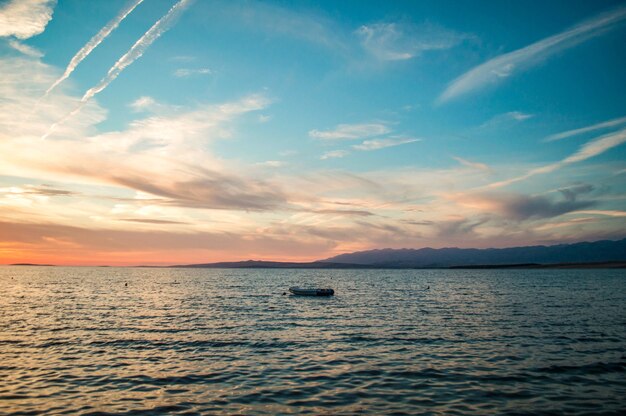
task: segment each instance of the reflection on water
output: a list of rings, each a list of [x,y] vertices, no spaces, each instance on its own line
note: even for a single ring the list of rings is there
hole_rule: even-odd
[[[0,267],[0,413],[110,413],[261,414],[307,413],[311,414],[522,413],[550,412],[583,414],[626,411],[626,272],[618,270],[472,270],[406,270],[222,270]],[[337,295],[331,298],[309,298],[282,296],[287,287],[306,283],[335,288]]]

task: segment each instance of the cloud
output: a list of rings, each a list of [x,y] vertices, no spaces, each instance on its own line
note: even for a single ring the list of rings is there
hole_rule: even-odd
[[[185,78],[190,77],[196,75],[209,75],[213,73],[212,69],[206,68],[199,68],[195,69],[185,68],[179,68],[179,69],[174,70],[173,75],[178,78]]]
[[[112,81],[116,79],[123,70],[130,65],[137,59],[141,57],[151,44],[170,28],[175,21],[189,6],[193,0],[180,0],[143,35],[109,70],[106,76],[95,86],[86,91],[77,107],[63,118],[52,125],[41,139],[45,139],[56,130],[57,126],[78,113],[88,101],[106,88]]]
[[[351,140],[386,134],[391,131],[385,124],[379,123],[365,123],[363,124],[340,124],[335,129],[322,131],[318,130],[313,130],[309,131],[309,136],[316,139],[327,140]]]
[[[35,58],[40,58],[45,55],[39,50],[35,48],[18,41],[14,39],[9,39],[8,43],[10,47],[14,49],[27,56]]]
[[[483,163],[476,162],[472,162],[465,159],[459,157],[453,156],[452,158],[456,160],[463,165],[470,168],[480,171],[488,173],[492,173],[492,169],[487,165]]]
[[[406,144],[421,141],[421,139],[415,138],[386,138],[382,139],[378,139],[366,140],[360,144],[351,146],[356,150],[367,151],[375,150]]]
[[[137,99],[129,104],[130,108],[134,110],[132,111],[138,112],[153,111],[162,107],[154,98],[147,96],[142,96]]]
[[[94,49],[116,29],[119,25],[143,0],[131,0],[124,8],[95,35],[74,55],[65,69],[64,73],[47,89],[45,94],[48,95],[53,89],[70,76],[75,69]]]
[[[340,124],[335,129],[323,131],[317,130],[310,130],[309,136],[317,139],[326,140],[353,140],[368,137],[386,135],[392,131],[386,124],[380,123],[367,123],[365,124]],[[352,145],[351,148],[358,151],[370,151],[421,141],[419,138],[404,137],[392,136],[393,137],[380,138],[365,140],[359,144]],[[350,154],[349,150],[334,150],[325,152],[319,159],[341,158]]]
[[[613,217],[626,217],[626,211],[610,210],[583,210],[585,211],[581,211],[578,213],[584,214],[599,215]]]
[[[342,158],[350,154],[350,152],[345,150],[334,150],[332,151],[328,151],[323,154],[320,158],[320,159],[324,160],[334,158]]]
[[[578,184],[565,188],[557,189],[563,196],[567,201],[575,201],[578,196],[592,192],[596,188],[590,184]]]
[[[420,25],[397,23],[376,23],[359,27],[354,33],[359,37],[361,45],[366,51],[377,59],[383,61],[407,60],[418,56],[427,51],[449,49],[461,42],[466,37],[438,26],[428,23]]]
[[[11,257],[14,262],[25,261],[55,263],[61,261],[66,264],[139,264],[146,262],[150,264],[187,263],[204,261],[241,260],[255,256],[283,260],[288,260],[294,257],[310,257],[312,253],[325,253],[334,247],[334,243],[324,239],[300,238],[292,234],[261,233],[255,232],[237,234],[207,231],[185,232],[155,229],[142,230],[96,229],[48,223],[25,223],[0,221],[0,233],[3,245],[14,248],[18,257]]]
[[[437,237],[445,239],[462,237],[460,238],[476,237],[477,235],[475,229],[486,222],[487,219],[472,220],[468,218],[461,218],[459,219],[453,219],[445,221],[436,222],[435,227],[437,231]]]
[[[544,139],[545,142],[550,142],[560,140],[589,132],[616,126],[626,123],[626,117],[621,117],[592,125],[582,128],[567,131],[555,134],[549,136]]]
[[[534,169],[523,175],[513,178],[501,181],[488,185],[489,188],[495,188],[509,185],[529,178],[541,174],[550,173],[570,164],[583,161],[601,154],[609,150],[626,142],[626,128],[621,130],[604,135],[589,141],[579,148],[577,152],[560,161]]]
[[[288,163],[284,161],[270,160],[267,161],[258,163],[257,164],[258,166],[274,168],[277,168],[282,167],[288,165]]]
[[[526,113],[519,111],[512,111],[506,113],[500,114],[493,117],[482,125],[481,127],[486,127],[498,125],[503,124],[501,123],[520,122],[531,118],[535,116],[532,114]]]
[[[187,224],[189,223],[179,221],[165,220],[156,219],[134,218],[122,218],[118,221],[134,222],[150,224],[167,225],[182,225]]]
[[[33,59],[26,56],[13,57],[6,56],[0,59],[0,73],[4,82],[0,82],[0,125],[0,141],[30,137],[40,137],[48,130],[50,125],[66,115],[73,108],[78,104],[78,100],[74,97],[61,93],[51,95],[48,100],[41,100],[41,91],[45,90],[55,78],[55,69],[37,59]],[[58,128],[58,135],[67,139],[72,139],[92,134],[94,130],[93,126],[106,118],[106,111],[93,102],[87,104],[81,117],[76,117]]]
[[[626,128],[622,129],[622,130],[612,133],[607,134],[596,139],[590,141],[585,144],[574,154],[563,160],[560,164],[561,165],[569,164],[582,161],[603,153],[626,142]]]
[[[26,39],[42,33],[48,23],[52,19],[53,10],[56,4],[56,0],[9,0],[0,7],[0,37],[13,36],[19,39]]]
[[[542,219],[556,217],[567,213],[581,210],[594,206],[598,202],[591,200],[578,200],[577,196],[590,192],[585,187],[569,188],[569,192],[561,192],[563,199],[559,201],[544,195],[530,195],[511,193],[472,193],[455,195],[452,199],[463,206],[470,207],[485,214],[497,214],[506,218],[521,221],[532,219]]]
[[[363,210],[357,210],[335,209],[317,209],[310,212],[325,214],[334,214],[348,216],[359,216],[364,217],[376,215],[371,212]]]
[[[523,220],[531,218],[550,218],[559,216],[563,214],[591,207],[595,205],[596,201],[577,201],[575,198],[562,201],[553,201],[547,197],[541,196],[510,195],[502,197],[500,201],[503,212],[508,216],[518,220]]]
[[[36,186],[34,185],[26,185],[24,186],[18,187],[0,188],[0,193],[9,194],[35,195],[48,196],[68,196],[79,195],[75,192],[61,189],[57,189],[47,185]]]
[[[120,189],[131,189],[151,194],[159,200],[153,202],[162,206],[260,211],[284,207],[288,203],[280,185],[249,177],[235,164],[231,169],[205,149],[213,141],[229,137],[234,120],[243,114],[265,108],[270,102],[265,97],[253,94],[234,101],[216,105],[199,105],[194,108],[184,110],[174,107],[162,114],[149,114],[133,121],[122,130],[96,134],[93,126],[105,118],[102,110],[95,101],[63,127],[60,135],[53,140],[39,141],[40,134],[49,124],[49,119],[57,117],[76,105],[76,100],[55,89],[51,100],[41,102],[41,110],[31,114],[30,110],[39,98],[40,85],[50,85],[52,68],[35,60],[7,57],[0,59],[0,72],[4,77],[4,82],[0,84],[0,96],[6,99],[0,101],[0,174],[25,177],[45,177],[47,181],[69,181],[93,185],[108,185]],[[142,105],[154,106],[159,104],[147,98]]]
[[[557,53],[605,33],[622,22],[626,17],[626,7],[620,7],[609,12],[601,14],[582,22],[567,30],[534,43],[525,47],[496,57],[482,64],[475,67],[451,82],[437,100],[440,104],[500,82],[539,63]]]
[[[282,7],[263,2],[247,2],[243,3],[226,1],[227,2],[212,2],[212,15],[218,16],[225,22],[239,21],[238,28],[260,29],[266,32],[303,40],[326,48],[334,52],[345,53],[349,47],[340,27],[336,23],[322,15],[304,10],[295,11],[291,8]]]

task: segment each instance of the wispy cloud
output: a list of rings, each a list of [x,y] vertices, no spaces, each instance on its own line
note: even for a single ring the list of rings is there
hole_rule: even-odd
[[[47,185],[30,185],[29,185],[0,188],[0,195],[20,196],[24,195],[35,196],[48,197],[55,196],[72,196],[78,194],[75,192],[62,189],[58,189]]]
[[[539,41],[523,48],[496,57],[472,69],[451,82],[438,99],[438,103],[443,103],[448,101],[502,81],[521,71],[525,70],[534,65],[561,51],[603,34],[626,19],[626,7],[620,7],[609,12],[601,14],[582,22],[567,30]]]
[[[384,61],[407,60],[418,56],[426,51],[448,49],[460,42],[467,37],[433,24],[425,24],[419,25],[400,23],[376,23],[359,27],[354,33],[359,37],[362,47],[375,58]]]
[[[53,10],[56,4],[56,0],[11,0],[0,6],[0,36],[4,37],[9,36],[14,36],[20,39],[26,39],[42,33],[48,23],[52,19]]]
[[[606,121],[582,128],[571,130],[555,134],[549,136],[544,139],[545,142],[550,142],[560,140],[574,136],[594,131],[608,128],[618,126],[622,124],[626,123],[626,117],[618,118]]]
[[[261,162],[257,163],[257,166],[272,168],[277,168],[286,166],[288,163],[284,161],[272,160],[267,160],[269,161]]]
[[[336,128],[329,130],[316,130],[316,129],[309,131],[309,136],[316,139],[327,140],[351,140],[386,134],[391,131],[387,125],[380,123],[365,123],[363,124],[339,124]]]
[[[613,217],[626,217],[626,211],[610,210],[585,210],[584,211],[580,211],[578,212],[582,214],[599,215]]]
[[[567,199],[560,201],[554,201],[547,197],[541,196],[513,195],[499,196],[499,202],[504,213],[511,218],[518,220],[523,220],[531,218],[550,218],[591,207],[597,203],[594,201],[579,201],[575,199]]]
[[[115,80],[124,69],[133,63],[136,59],[140,58],[150,45],[163,34],[186,9],[191,4],[193,0],[179,0],[171,9],[148,30],[109,70],[106,76],[95,86],[86,91],[77,107],[62,119],[51,126],[41,139],[46,139],[57,127],[71,117],[77,114],[88,101],[106,88],[111,82]]]
[[[206,68],[199,68],[195,69],[185,68],[179,68],[174,71],[173,74],[175,77],[182,78],[190,77],[196,75],[209,75],[213,73],[212,69]]]
[[[41,58],[44,54],[39,50],[33,47],[18,41],[14,39],[10,39],[8,42],[9,46],[14,49],[27,56],[35,58]]]
[[[487,165],[483,163],[476,162],[472,162],[462,158],[461,157],[453,156],[452,158],[454,159],[463,165],[470,168],[484,172],[488,173],[492,172],[491,168]]]
[[[385,139],[380,139],[364,140],[361,144],[353,145],[352,148],[363,151],[368,151],[381,149],[420,141],[422,140],[418,138],[383,138]]]
[[[137,99],[128,105],[133,111],[138,112],[153,111],[161,107],[161,106],[154,98],[147,96],[142,96]]]
[[[119,25],[143,0],[131,0],[123,9],[94,36],[74,55],[65,69],[64,73],[48,88],[45,94],[47,95],[62,82],[67,79],[79,64],[105,39],[116,29]]]
[[[521,122],[534,117],[534,114],[527,113],[520,111],[510,111],[505,113],[496,115],[491,118],[484,123],[479,127],[483,128],[494,127],[512,123]]]
[[[335,150],[331,151],[326,151],[323,155],[319,158],[323,160],[334,158],[341,158],[346,156],[350,154],[350,152],[345,150]]]
[[[462,206],[470,207],[485,214],[495,214],[509,220],[524,221],[531,219],[540,219],[556,217],[564,214],[589,208],[597,205],[597,201],[589,199],[581,199],[577,197],[586,193],[586,192],[571,195],[561,194],[561,198],[555,198],[544,195],[530,195],[515,193],[487,192],[485,193],[464,193],[452,195],[451,199]]]
[[[488,185],[489,188],[496,188],[509,185],[529,178],[541,174],[551,173],[567,165],[583,161],[601,154],[609,150],[626,142],[626,128],[621,130],[601,136],[588,142],[579,148],[577,152],[558,162],[536,168],[521,176],[498,182]]]
[[[256,30],[260,29],[266,32],[304,40],[308,42],[322,46],[336,52],[344,53],[349,47],[340,26],[332,20],[321,14],[312,11],[300,9],[296,11],[292,8],[282,7],[268,3],[255,1],[242,3],[236,2],[211,2],[213,7],[211,12],[219,16],[225,21],[239,20],[239,27]]]

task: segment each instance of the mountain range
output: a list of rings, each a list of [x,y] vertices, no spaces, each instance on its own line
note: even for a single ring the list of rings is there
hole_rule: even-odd
[[[617,241],[607,240],[547,246],[527,246],[523,247],[478,249],[457,248],[379,249],[343,254],[323,260],[305,263],[261,261],[250,260],[246,261],[180,265],[171,267],[204,268],[343,268],[422,268],[489,267],[550,267],[554,266],[573,267],[577,266],[622,267],[626,266],[626,238]]]

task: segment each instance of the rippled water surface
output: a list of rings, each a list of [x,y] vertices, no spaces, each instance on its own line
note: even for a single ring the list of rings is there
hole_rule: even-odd
[[[365,270],[226,270],[21,267],[0,267],[0,413],[90,414],[103,412],[129,414],[158,413],[201,414],[491,414],[518,413],[617,414],[626,412],[626,270]],[[290,286],[308,284],[334,287],[337,295],[332,298],[306,298],[281,295]]]

